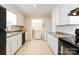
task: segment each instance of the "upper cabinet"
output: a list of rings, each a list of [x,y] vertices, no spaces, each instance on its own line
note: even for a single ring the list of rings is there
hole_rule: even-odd
[[[24,16],[20,14],[18,14],[17,19],[17,25],[22,26],[24,26]]]
[[[6,17],[7,16],[6,18],[7,22],[7,26],[17,25],[17,18],[16,14],[12,13],[11,11],[7,10],[6,15],[7,13]]]
[[[66,24],[70,24],[70,16],[69,15],[72,15],[73,12],[75,14],[75,10],[77,15],[79,15],[79,12],[78,11],[79,11],[79,8],[78,9],[79,5],[74,5],[74,4],[61,4],[61,5],[57,5],[56,8],[53,10],[52,20],[54,21],[56,25],[66,25]],[[75,9],[76,7],[77,9]],[[68,14],[70,14],[68,15]],[[73,9],[74,9],[74,10]],[[71,11],[71,12],[70,12]]]
[[[65,4],[67,5],[60,5],[60,16],[59,14],[60,18],[60,25],[65,25],[70,23],[70,18],[67,14],[69,13],[73,6],[74,5]]]
[[[6,15],[7,13],[6,17],[7,15],[6,19],[7,17],[7,26],[17,25],[20,26],[24,26],[24,23],[23,16],[20,14],[17,15],[12,12],[8,10],[7,11]]]
[[[60,25],[60,13],[61,9],[60,11],[60,6],[57,6],[54,11],[54,15],[56,16],[54,16],[56,20],[55,23],[56,21],[56,25]]]

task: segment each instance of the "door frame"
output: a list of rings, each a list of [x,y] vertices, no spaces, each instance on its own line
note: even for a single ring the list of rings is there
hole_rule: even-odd
[[[38,20],[42,20],[43,22],[43,26],[42,26],[44,29],[44,20],[40,18],[32,18],[31,21],[31,41],[32,39],[32,21],[33,19]]]

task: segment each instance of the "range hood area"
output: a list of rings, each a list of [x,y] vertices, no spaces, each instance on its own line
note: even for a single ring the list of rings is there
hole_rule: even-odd
[[[71,12],[67,15],[72,16],[79,16],[79,7],[75,9],[70,11]]]

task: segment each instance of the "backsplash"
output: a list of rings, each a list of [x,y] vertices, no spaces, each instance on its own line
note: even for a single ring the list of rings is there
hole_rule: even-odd
[[[79,29],[79,25],[68,25],[66,26],[62,26],[56,27],[56,31],[58,31],[71,34],[75,34],[75,29]]]
[[[7,26],[7,31],[13,31],[22,30],[22,27],[18,26],[9,26],[8,28]]]

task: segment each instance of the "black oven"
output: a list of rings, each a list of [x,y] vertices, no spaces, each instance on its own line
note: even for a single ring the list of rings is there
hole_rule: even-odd
[[[79,29],[76,29],[75,32],[76,36],[75,37],[76,40],[75,43],[79,43]]]
[[[25,32],[23,32],[22,35],[22,46],[25,42]]]

